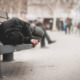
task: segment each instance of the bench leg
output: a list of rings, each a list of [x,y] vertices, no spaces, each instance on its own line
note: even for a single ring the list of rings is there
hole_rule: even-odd
[[[14,52],[11,53],[3,54],[3,61],[13,61],[13,56],[14,58],[13,53]]]
[[[2,64],[1,58],[1,54],[0,56],[0,79],[3,80],[1,78],[3,78],[2,73],[2,67],[1,62]]]

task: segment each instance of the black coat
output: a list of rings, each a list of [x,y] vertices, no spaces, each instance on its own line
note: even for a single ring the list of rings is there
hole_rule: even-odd
[[[8,20],[7,20],[2,23],[0,27],[0,41],[3,42],[3,38],[6,33],[10,31],[11,31],[15,30],[13,31],[17,30],[23,34],[25,38],[24,37],[24,42],[27,41],[27,43],[30,43],[30,39],[38,39],[36,40],[40,41],[40,39],[43,35],[43,31],[34,27],[31,27],[30,24],[17,18],[13,18]],[[39,32],[39,33],[38,34],[38,32]],[[41,33],[41,34],[40,35],[40,33]]]
[[[37,21],[36,26],[42,28],[43,31],[45,32],[46,31],[44,27],[44,25],[39,22],[38,23]]]

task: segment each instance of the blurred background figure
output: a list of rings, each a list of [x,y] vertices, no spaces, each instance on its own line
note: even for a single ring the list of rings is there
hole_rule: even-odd
[[[80,21],[77,26],[79,35],[80,35]]]
[[[33,20],[30,22],[30,23],[32,27],[37,25],[34,23],[37,21]]]
[[[66,18],[65,23],[66,23],[66,27],[65,31],[66,35],[68,32],[70,35],[71,24],[72,26],[71,19],[70,18]]]
[[[78,30],[77,28],[77,24],[75,22],[73,25],[73,33],[76,34],[77,34]]]
[[[52,30],[53,24],[53,20],[49,20],[50,30]]]
[[[62,23],[59,19],[57,23],[58,31],[61,31]]]
[[[67,29],[66,28],[66,25],[64,20],[62,26],[63,26],[63,30]]]
[[[41,27],[43,29],[44,33],[44,35],[41,41],[41,47],[45,47],[45,37],[50,45],[51,44],[55,42],[55,39],[54,41],[52,40],[51,39],[45,29],[43,23],[44,25],[44,19],[38,19],[37,23],[36,21],[36,26]]]

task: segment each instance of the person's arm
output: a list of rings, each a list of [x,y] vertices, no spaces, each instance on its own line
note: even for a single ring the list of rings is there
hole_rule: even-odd
[[[34,27],[31,27],[33,37],[32,35],[32,38],[37,39],[40,43],[42,36],[43,38],[44,32],[42,29],[42,28],[36,26],[32,26]]]

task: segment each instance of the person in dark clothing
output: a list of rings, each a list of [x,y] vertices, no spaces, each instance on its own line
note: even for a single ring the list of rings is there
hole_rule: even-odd
[[[5,46],[7,44],[8,45],[12,45],[23,44],[24,43],[29,44],[29,43],[33,44],[33,48],[34,47],[38,44],[38,41],[39,43],[44,33],[40,28],[34,27],[30,27],[32,26],[28,23],[21,20],[17,18],[13,18],[8,20],[7,20],[3,22],[0,26],[0,38],[1,44],[2,42]]]
[[[14,45],[14,46],[18,44],[21,44],[26,43],[24,44],[29,44],[29,43],[33,45],[34,48],[40,41],[44,33],[40,28],[34,27],[30,27],[32,26],[28,23],[21,20],[17,18],[13,18],[8,20],[7,20],[3,22],[0,26],[0,40],[3,45]],[[6,53],[8,54],[3,54],[3,61],[11,61],[12,59],[13,58],[9,59],[7,58],[12,57],[13,57],[13,53]]]
[[[80,21],[77,26],[79,34],[80,36]]]
[[[67,34],[69,32],[70,35],[71,24],[72,26],[71,19],[69,18],[67,18],[65,22],[66,24],[65,33]],[[68,30],[69,31],[67,31],[67,30]]]
[[[41,47],[45,47],[45,38],[46,38],[49,44],[54,43],[56,41],[52,41],[46,31],[43,25],[44,20],[42,19],[40,19],[36,24],[36,26],[40,27],[40,29],[41,27],[44,32],[44,34],[41,41]]]

